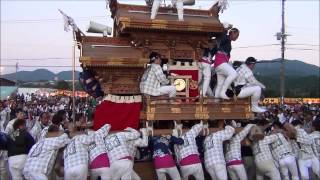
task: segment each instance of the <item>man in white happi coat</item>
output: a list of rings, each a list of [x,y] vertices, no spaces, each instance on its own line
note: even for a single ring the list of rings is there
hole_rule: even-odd
[[[187,180],[189,176],[193,175],[194,176],[196,180],[204,180],[204,175],[201,162],[199,155],[198,149],[195,138],[196,138],[203,129],[203,124],[202,122],[198,124],[196,124],[188,131],[184,134],[183,134],[179,137],[182,138],[184,142],[182,145],[175,145],[176,160],[180,167],[182,179]]]
[[[306,180],[310,178],[309,171],[309,169],[312,169],[312,172],[317,175],[316,176],[320,177],[320,163],[313,151],[312,147],[313,143],[313,140],[311,135],[306,132],[302,127],[301,129],[302,123],[302,122],[298,120],[296,120],[291,123],[294,126],[293,131],[297,145],[298,149],[298,167],[301,175],[301,179]]]
[[[146,128],[141,128],[140,131],[142,135],[143,136],[134,140],[128,141],[127,142],[128,150],[130,155],[132,158],[132,162],[134,165],[134,159],[136,155],[137,151],[137,147],[147,147],[148,145],[148,133]],[[141,179],[137,173],[133,170],[132,171],[132,180],[139,180]],[[139,133],[138,131],[134,129],[129,129],[134,133]],[[135,131],[137,132],[134,132]]]
[[[2,105],[0,102],[0,132],[3,132],[5,130],[5,126],[4,126],[10,119],[10,114],[11,110],[9,106],[4,103]],[[7,173],[7,151],[1,150],[0,151],[0,179],[7,179],[8,174]]]
[[[57,126],[50,126],[48,130],[48,132],[47,137],[37,142],[31,149],[29,153],[23,170],[23,174],[27,180],[48,180],[53,168],[57,154],[59,149],[67,145],[70,141],[70,140],[67,134],[60,132]],[[49,135],[51,134],[49,133],[57,133],[62,134],[57,137]]]
[[[170,82],[166,77],[161,67],[162,59],[161,61],[161,56],[160,54],[156,52],[152,52],[149,57],[150,61],[150,66],[148,66],[143,75],[141,79],[140,86],[140,90],[142,94],[145,94],[153,96],[157,96],[169,94],[169,97],[175,97],[176,95],[176,87],[172,85],[168,85]]]
[[[231,126],[225,126],[224,130],[221,130],[217,132],[215,132],[207,136],[204,141],[204,161],[205,167],[212,179],[225,180],[227,180],[227,175],[226,164],[223,151],[223,142],[230,139],[233,135],[235,131],[235,129]],[[219,128],[223,127],[220,124]]]
[[[134,140],[140,137],[140,133],[135,133],[130,129],[132,128],[126,128],[125,131],[116,133],[115,134],[111,134],[104,139],[105,145],[110,161],[110,166],[112,173],[112,180],[129,179],[131,179],[133,167],[132,158],[129,153],[127,142],[127,141]]]
[[[292,179],[293,180],[299,180],[299,175],[295,157],[293,152],[292,151],[290,143],[282,133],[286,133],[280,129],[282,126],[280,122],[277,121],[273,123],[273,132],[277,137],[278,135],[278,139],[276,142],[272,143],[270,147],[272,151],[272,153],[280,167],[280,172],[283,178],[283,179],[288,180]],[[290,171],[291,177],[290,179],[289,173]]]
[[[262,89],[265,89],[266,87],[254,77],[254,75],[252,71],[257,61],[254,57],[249,57],[240,67],[236,69],[236,71],[238,75],[236,79],[234,81],[235,88],[235,92],[238,98],[245,98],[250,97],[251,99],[251,109],[253,112],[260,113],[265,112],[266,110],[258,106],[258,103],[260,99]]]
[[[104,140],[107,136],[109,132],[111,127],[109,124],[105,124],[105,125],[101,127],[101,128],[94,132],[89,131],[89,135],[95,136],[94,137],[94,143],[90,144],[89,149],[89,160],[90,166],[89,164],[90,175],[90,179],[92,180],[96,180],[99,176],[101,180],[111,180],[112,178],[112,174],[110,168],[109,155],[108,157],[107,151],[105,147]]]
[[[8,122],[10,118],[10,114],[11,110],[9,106],[8,106],[4,103],[1,104],[0,102],[0,130],[2,133],[5,129],[4,125],[6,121],[7,122]]]
[[[278,140],[278,136],[277,136],[273,134],[272,135],[268,135],[264,137],[264,139],[257,141],[253,142],[252,144],[252,148],[254,156],[256,167],[257,168],[256,177],[257,180],[263,180],[264,176],[268,177],[272,180],[280,180],[281,178],[280,174],[277,168],[271,152],[270,145]],[[259,120],[261,121],[257,124],[264,126],[262,129],[266,129],[268,122],[269,121],[263,120]]]
[[[8,134],[9,135],[13,132],[14,132],[13,126],[14,122],[18,119],[25,119],[26,114],[25,113],[22,109],[18,109],[16,113],[16,118],[9,121],[9,122],[6,127],[4,132]]]
[[[64,152],[64,179],[67,180],[87,180],[88,172],[88,162],[89,160],[88,155],[88,151],[89,145],[93,143],[94,141],[94,136],[92,136],[84,134],[85,135],[78,135],[72,138],[72,139],[65,149]]]
[[[40,140],[41,136],[41,134],[42,130],[49,126],[49,123],[51,116],[49,112],[44,112],[40,114],[39,118],[40,119],[36,121],[34,125],[29,132],[30,132],[30,133],[36,142]]]
[[[312,124],[312,133],[310,134],[311,138],[312,136],[313,142],[312,146],[314,153],[320,162],[320,121],[318,120],[314,120]]]
[[[227,165],[227,170],[232,180],[240,179],[241,180],[245,180],[249,179],[247,177],[246,170],[243,163],[241,155],[241,141],[250,133],[251,129],[255,125],[251,124],[247,124],[245,128],[238,133],[233,136],[226,145],[226,152],[225,157]]]

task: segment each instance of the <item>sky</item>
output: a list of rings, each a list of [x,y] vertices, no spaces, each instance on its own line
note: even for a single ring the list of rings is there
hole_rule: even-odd
[[[1,0],[1,59],[0,66],[1,74],[5,74],[14,72],[16,63],[18,63],[18,71],[45,68],[56,73],[58,72],[72,69],[72,50],[73,46],[72,33],[64,31],[62,17],[58,11],[60,9],[73,18],[80,29],[85,32],[89,24],[90,20],[107,25],[112,26],[113,22],[110,16],[110,11],[106,8],[106,4],[105,0],[93,0],[89,1],[83,0],[74,1],[68,0],[45,0],[39,1],[19,0]],[[253,56],[261,60],[271,60],[281,57],[280,42],[276,39],[275,34],[281,30],[281,0],[229,0],[229,8],[219,15],[221,22],[227,22],[240,29],[240,37],[233,45],[232,56],[231,60],[240,60],[244,61],[248,56]],[[300,60],[307,63],[319,66],[319,0],[286,0],[286,32],[290,35],[287,39],[287,47],[285,58],[291,60]],[[196,5],[191,8],[207,9],[213,5],[214,0],[196,0]],[[143,0],[117,0],[123,3],[138,4],[145,4]],[[78,50],[75,56],[79,56]],[[76,65],[79,66],[78,59]]]

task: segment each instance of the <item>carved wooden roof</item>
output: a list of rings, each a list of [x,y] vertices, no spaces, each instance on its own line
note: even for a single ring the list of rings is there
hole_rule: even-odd
[[[178,21],[177,12],[175,8],[161,7],[159,8],[158,13],[155,20],[150,20],[151,11],[151,7],[147,6],[122,4],[118,3],[117,0],[110,0],[109,6],[113,17],[115,21],[115,28],[120,30],[121,33],[125,33],[137,30],[144,30],[150,32],[150,30],[159,31],[179,31],[180,33],[187,32],[205,33],[222,32],[223,30],[223,26],[219,19],[219,8],[214,5],[211,9],[207,10],[184,9],[184,21]]]
[[[113,67],[111,66],[132,67],[143,67],[148,61],[148,59],[144,58],[143,51],[138,47],[136,48],[132,46],[129,39],[125,38],[121,38],[117,37],[118,38],[108,37],[99,37],[85,36],[82,40],[82,51],[80,59],[80,62],[87,66],[96,66],[94,67],[104,66]]]

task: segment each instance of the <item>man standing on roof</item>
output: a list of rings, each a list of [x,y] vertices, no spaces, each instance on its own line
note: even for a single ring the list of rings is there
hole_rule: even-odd
[[[202,58],[201,59],[199,62],[199,76],[200,94],[204,97],[209,96],[213,96],[213,94],[212,90],[209,85],[210,84],[211,76],[211,64],[213,64],[212,60],[214,55],[216,51],[216,48],[214,47],[212,42],[209,42],[209,47],[204,49]]]
[[[221,37],[217,37],[218,44],[217,42],[217,51],[215,55],[215,59],[214,66],[216,71],[217,77],[217,86],[215,92],[215,96],[216,98],[229,99],[229,98],[226,94],[226,92],[228,88],[234,80],[236,78],[237,74],[233,67],[228,63],[230,58],[230,53],[232,49],[231,42],[237,40],[239,36],[240,31],[236,28],[232,28],[231,29],[232,25],[225,23],[224,26],[225,29],[229,29],[229,34],[227,34],[227,30],[225,30]]]
[[[161,65],[161,56],[159,53],[153,52],[149,55],[150,61],[151,66],[148,66],[143,75],[140,84],[140,89],[141,93],[153,96],[158,96],[162,95],[167,94],[171,97],[175,97],[176,95],[176,90],[175,86],[170,85],[166,85],[170,83],[170,82],[166,77],[162,70]]]

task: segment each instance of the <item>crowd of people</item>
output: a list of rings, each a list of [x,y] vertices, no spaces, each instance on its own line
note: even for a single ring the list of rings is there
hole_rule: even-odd
[[[320,105],[301,104],[289,105],[282,107],[275,105],[266,105],[267,112],[257,114],[256,119],[248,124],[239,120],[221,122],[217,124],[218,131],[210,132],[208,125],[201,122],[192,126],[188,131],[183,133],[181,125],[175,126],[172,135],[154,135],[153,130],[143,128],[139,130],[128,128],[120,132],[109,132],[111,127],[107,124],[97,131],[90,130],[73,132],[74,128],[68,122],[72,115],[68,113],[70,104],[62,98],[43,99],[36,97],[29,101],[25,101],[21,96],[16,96],[14,100],[1,102],[0,110],[1,118],[1,159],[0,163],[1,179],[29,179],[35,180],[50,179],[85,179],[89,176],[94,179],[140,179],[139,175],[133,170],[135,160],[152,160],[158,179],[165,179],[167,173],[173,179],[186,179],[192,175],[197,179],[203,179],[208,176],[214,179],[261,179],[265,176],[275,180],[280,179],[304,179],[319,178],[320,130]],[[84,112],[87,103],[92,109],[94,104],[77,98],[77,112],[86,118],[89,114]],[[264,137],[258,139],[252,138],[252,129],[257,128],[262,130]]]
[[[7,100],[1,101],[0,105],[1,125],[1,130],[5,130],[2,128],[5,127],[9,120],[15,118],[18,109],[22,109],[25,113],[28,119],[32,122],[35,120],[39,119],[40,114],[44,112],[48,112],[52,115],[61,110],[65,110],[69,119],[73,118],[72,117],[72,98],[63,96],[42,96],[34,94],[14,94]],[[84,98],[76,97],[75,102],[75,115],[77,119],[85,117],[87,121],[92,121],[93,113],[95,107],[98,102],[93,98]]]

